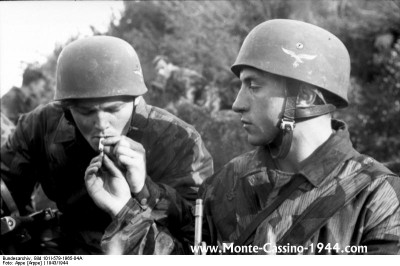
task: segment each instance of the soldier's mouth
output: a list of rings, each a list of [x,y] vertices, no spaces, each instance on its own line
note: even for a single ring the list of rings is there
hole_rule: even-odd
[[[97,136],[92,137],[95,139],[100,139],[101,138],[106,139],[114,136],[108,135],[99,135]]]
[[[246,120],[241,119],[241,124],[242,122],[243,126],[252,124],[252,123]]]

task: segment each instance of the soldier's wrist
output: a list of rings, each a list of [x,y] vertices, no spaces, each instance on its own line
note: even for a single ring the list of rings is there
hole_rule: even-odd
[[[130,199],[131,198],[126,198],[128,199],[125,199],[115,203],[112,207],[111,205],[110,207],[107,212],[108,212],[111,217],[116,217],[124,208],[127,204]]]
[[[136,192],[132,192],[133,197],[137,200],[140,204],[145,205],[148,201],[150,197],[150,193],[148,188],[146,184],[147,183],[144,183],[141,188],[141,189]]]

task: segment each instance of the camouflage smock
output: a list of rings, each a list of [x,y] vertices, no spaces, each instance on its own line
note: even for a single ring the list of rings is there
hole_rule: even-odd
[[[333,135],[302,163],[299,173],[288,173],[277,170],[267,148],[262,147],[233,159],[212,177],[204,182],[199,193],[204,200],[205,221],[203,239],[210,245],[219,245],[235,241],[259,212],[271,204],[278,196],[282,188],[296,178],[302,177],[306,180],[266,219],[259,226],[254,237],[252,244],[261,247],[272,240],[267,232],[270,231],[278,244],[284,235],[305,211],[313,205],[327,187],[331,186],[335,188],[333,193],[339,195],[339,200],[345,200],[349,192],[357,187],[360,169],[366,169],[363,176],[368,178],[368,185],[342,208],[331,217],[319,217],[319,212],[300,223],[300,230],[289,232],[291,238],[300,239],[305,248],[313,245],[314,249],[304,249],[304,254],[316,253],[329,254],[345,254],[345,246],[367,246],[367,252],[371,254],[399,254],[400,224],[400,179],[377,161],[354,150],[345,124],[336,120],[332,120]],[[152,210],[147,210],[147,216],[152,212],[181,224],[181,231],[172,235],[160,237],[154,237],[146,232],[135,231],[145,220],[137,210],[125,208],[106,235],[103,244],[107,245],[111,238],[119,235],[124,247],[124,252],[137,254],[162,250],[172,253],[178,252],[192,253],[187,246],[192,244],[193,238],[194,217],[190,207],[183,203],[177,204],[167,190],[163,195],[154,195],[161,204]],[[326,219],[324,225],[309,237],[303,235],[306,227],[319,219]],[[350,179],[344,188],[337,184],[344,178]],[[324,204],[329,206],[329,198],[332,194],[322,196]],[[325,247],[318,251],[315,247],[320,242]],[[329,244],[337,249],[324,249]]]
[[[15,125],[2,113],[0,113],[1,117],[1,124],[0,122],[1,128],[1,145],[2,145],[6,142],[10,135],[14,132],[15,128]]]
[[[93,248],[94,253],[100,250],[100,239],[111,220],[110,216],[97,207],[87,193],[84,181],[85,172],[92,158],[97,156],[97,152],[92,149],[77,129],[66,118],[64,112],[58,103],[50,103],[22,116],[12,137],[1,149],[1,177],[6,183],[22,213],[25,206],[29,204],[32,190],[35,183],[40,182],[46,195],[55,202],[63,214],[62,225],[63,230],[69,234],[78,234],[78,238]],[[211,176],[213,171],[212,158],[204,146],[201,137],[194,128],[171,114],[161,109],[148,105],[141,99],[133,114],[129,131],[127,136],[142,144],[146,151],[147,174],[146,183],[151,183],[153,193],[166,189],[190,206],[196,197],[198,188],[206,177]],[[145,206],[151,203],[142,198],[141,203]],[[140,195],[146,195],[147,187],[145,186]]]

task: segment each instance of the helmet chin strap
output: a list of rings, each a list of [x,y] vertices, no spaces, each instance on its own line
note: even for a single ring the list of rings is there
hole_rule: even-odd
[[[285,93],[286,95],[283,106],[283,114],[277,126],[280,130],[280,131],[275,139],[269,146],[270,152],[273,159],[282,159],[286,158],[290,150],[292,142],[293,136],[293,131],[295,127],[296,119],[301,119],[303,120],[333,112],[337,108],[331,104],[318,105],[305,107],[296,107],[297,100],[298,96],[297,90],[291,90],[285,89]]]
[[[291,145],[293,136],[293,132],[295,125],[295,114],[296,110],[297,94],[295,90],[288,90],[286,87],[285,92],[285,97],[283,107],[283,112],[282,117],[279,122],[277,126],[280,130],[280,131],[275,139],[269,146],[273,159],[284,159],[288,155]]]

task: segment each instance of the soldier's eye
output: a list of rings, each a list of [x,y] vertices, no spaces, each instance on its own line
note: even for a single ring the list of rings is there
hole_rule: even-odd
[[[254,85],[250,85],[249,88],[250,91],[253,92],[257,92],[261,87],[262,86]]]
[[[110,113],[114,113],[119,111],[125,106],[123,105],[117,105],[119,106],[114,106],[106,108],[105,111]]]
[[[74,108],[73,110],[79,114],[82,115],[89,115],[93,113],[94,111],[89,109],[79,108]]]

